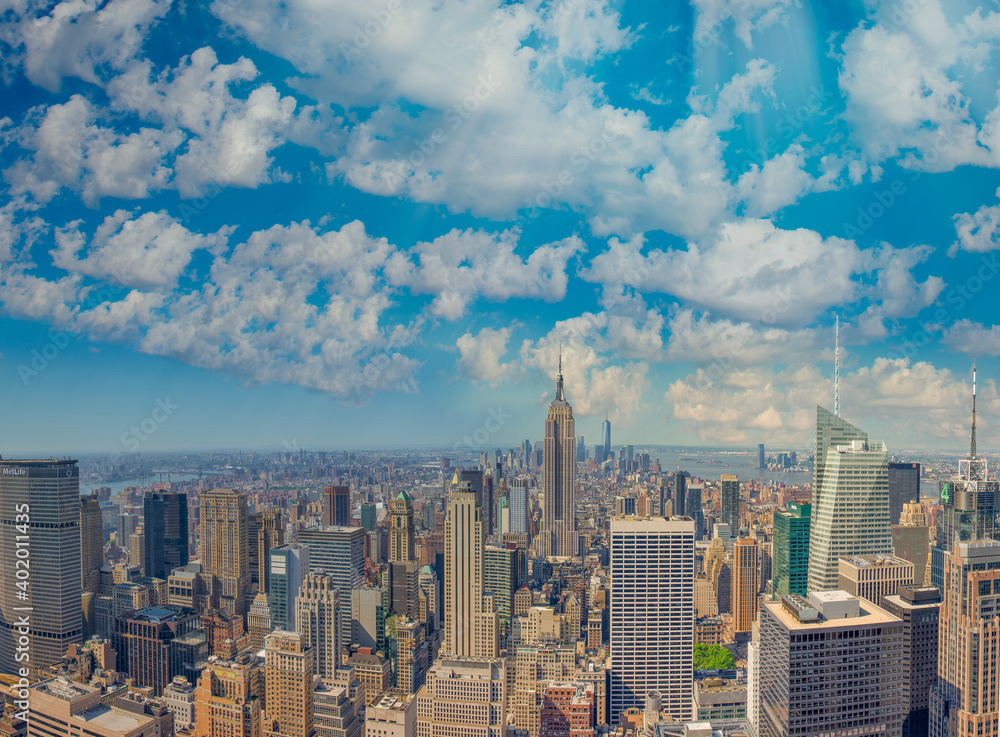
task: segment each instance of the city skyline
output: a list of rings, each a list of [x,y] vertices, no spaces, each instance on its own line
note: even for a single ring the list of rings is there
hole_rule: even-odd
[[[559,345],[580,434],[595,439],[607,413],[620,440],[713,445],[799,444],[809,437],[813,402],[833,407],[834,331],[840,321],[841,414],[897,447],[962,447],[967,429],[950,410],[967,392],[967,366],[979,356],[983,416],[999,417],[1000,327],[990,301],[1000,240],[998,190],[996,14],[971,1],[834,6],[778,0],[730,5],[588,2],[400,4],[396,13],[353,0],[323,6],[253,1],[237,14],[226,2],[186,9],[161,1],[134,15],[115,1],[54,12],[13,8],[0,33],[5,52],[0,243],[0,368],[8,410],[25,421],[0,435],[3,455],[65,449],[109,453],[214,446],[402,446],[431,411],[440,419],[426,440],[448,447],[483,430],[506,443],[526,437],[556,375]],[[1000,444],[1000,423],[984,421],[979,433],[987,446]]]

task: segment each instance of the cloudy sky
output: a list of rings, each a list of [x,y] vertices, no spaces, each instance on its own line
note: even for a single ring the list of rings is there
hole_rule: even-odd
[[[966,446],[972,357],[979,365],[981,448],[1000,444],[1000,309],[997,304],[1000,264],[1000,6],[959,0],[823,3],[764,0],[490,2],[486,0],[217,0],[207,3],[142,0],[71,0],[53,5],[0,0],[0,361],[4,390],[0,453],[130,450],[142,426],[141,449],[212,447],[504,446],[541,435],[560,350],[579,432],[593,445],[606,412],[619,443],[807,447],[817,404],[832,405],[834,322],[840,317],[842,414],[896,449]]]

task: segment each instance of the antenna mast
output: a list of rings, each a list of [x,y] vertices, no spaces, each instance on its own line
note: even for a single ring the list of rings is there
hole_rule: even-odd
[[[839,377],[839,315],[836,316],[835,339],[835,380],[834,415],[840,416]]]

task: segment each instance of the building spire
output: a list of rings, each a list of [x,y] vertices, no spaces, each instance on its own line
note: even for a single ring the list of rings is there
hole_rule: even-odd
[[[974,461],[977,459],[976,436],[976,372],[975,359],[974,357],[973,374],[972,411],[971,434],[970,457],[970,461]]]
[[[839,382],[839,315],[836,316],[835,337],[835,368],[834,389],[835,393],[834,402],[834,414],[839,417],[840,411]]]
[[[561,342],[560,344],[559,353],[558,376],[557,380],[556,397],[557,400],[564,400],[563,389],[563,378],[561,366]]]

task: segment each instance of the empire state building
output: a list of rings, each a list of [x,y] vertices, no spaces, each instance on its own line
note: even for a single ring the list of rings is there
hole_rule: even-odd
[[[543,513],[538,552],[542,556],[574,556],[578,554],[578,539],[575,516],[576,458],[575,425],[572,408],[564,396],[560,355],[559,370],[556,388],[556,396],[549,406],[545,424],[543,460]]]

